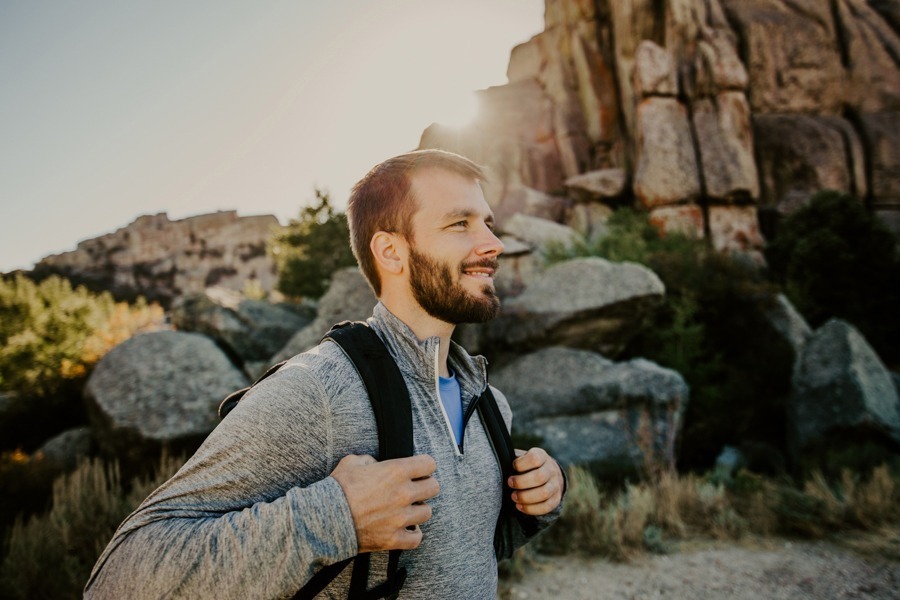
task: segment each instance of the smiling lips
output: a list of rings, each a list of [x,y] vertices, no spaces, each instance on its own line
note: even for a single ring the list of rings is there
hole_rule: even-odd
[[[486,259],[475,263],[471,263],[467,265],[463,265],[462,270],[463,274],[475,277],[488,279],[493,277],[499,265],[497,261],[495,260]]]

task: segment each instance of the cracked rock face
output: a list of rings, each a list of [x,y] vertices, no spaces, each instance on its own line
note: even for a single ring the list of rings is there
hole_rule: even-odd
[[[421,138],[420,147],[440,147],[459,152],[489,166],[491,182],[485,191],[496,210],[518,184],[552,194],[567,193],[576,204],[585,200],[585,191],[567,183],[587,173],[621,168],[626,185],[621,197],[598,198],[612,206],[635,199],[663,225],[685,226],[691,207],[702,208],[699,235],[716,232],[715,247],[730,250],[761,245],[762,238],[753,234],[759,225],[747,222],[738,227],[720,227],[725,206],[753,206],[786,214],[805,204],[817,190],[838,189],[859,195],[900,236],[900,170],[897,166],[900,112],[900,9],[896,2],[880,0],[600,0],[546,0],[545,30],[512,50],[508,72],[510,84],[484,91],[481,116],[463,132],[431,126]],[[572,220],[572,207],[564,218],[550,217],[561,222]],[[530,205],[529,214],[551,213]],[[715,214],[719,225],[704,222]],[[741,213],[742,222],[753,216]]]
[[[166,306],[182,295],[202,292],[206,287],[215,286],[241,291],[249,280],[254,280],[263,291],[272,291],[276,280],[275,264],[266,251],[266,244],[278,222],[273,215],[239,217],[234,210],[220,212],[171,221],[165,213],[143,216],[115,232],[81,242],[76,250],[43,258],[35,268],[36,272],[61,274],[87,284],[90,288],[110,291],[118,297],[131,298],[141,295]]]

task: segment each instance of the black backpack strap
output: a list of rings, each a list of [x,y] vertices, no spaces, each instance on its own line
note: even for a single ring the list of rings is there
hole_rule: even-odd
[[[366,323],[345,321],[334,326],[323,339],[337,343],[355,366],[366,388],[376,421],[379,443],[379,460],[408,457],[413,455],[413,432],[411,403],[408,391],[396,363],[379,337]],[[400,550],[391,550],[389,554],[386,582],[368,590],[369,554],[360,554],[355,559],[349,594],[350,599],[395,598],[405,581],[407,571],[399,566]],[[340,568],[326,581],[325,585],[340,573]]]
[[[534,536],[539,531],[538,520],[533,516],[522,513],[516,509],[511,497],[512,491],[508,484],[508,478],[514,474],[513,463],[516,457],[509,432],[489,385],[477,400],[477,407],[491,444],[501,469],[503,488],[503,496],[498,526],[505,516],[511,514],[515,516],[524,534],[528,537]],[[495,530],[494,546],[499,559],[500,550],[502,546],[500,538],[501,530],[499,526]]]
[[[246,393],[253,387],[279,370],[288,360],[284,360],[272,366],[250,386],[238,390],[232,393],[221,402],[218,409],[218,416],[222,419],[238,404]]]

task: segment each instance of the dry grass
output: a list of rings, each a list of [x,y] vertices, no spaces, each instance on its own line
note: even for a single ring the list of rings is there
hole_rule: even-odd
[[[163,457],[154,477],[133,481],[127,490],[122,483],[117,464],[108,465],[98,460],[85,461],[75,471],[56,480],[53,485],[52,506],[48,513],[25,520],[18,518],[5,541],[3,561],[0,565],[0,597],[29,599],[46,598],[79,598],[92,566],[119,524],[152,490],[172,475],[183,461]]]
[[[668,547],[661,537],[680,541],[699,537],[730,541],[744,536],[797,535],[814,538],[861,529],[894,532],[888,525],[900,523],[900,488],[897,476],[883,465],[862,479],[845,470],[839,482],[828,482],[821,473],[816,473],[799,489],[786,482],[777,482],[742,471],[730,487],[693,474],[680,476],[672,471],[663,472],[657,480],[627,486],[622,490],[605,494],[587,471],[576,467],[569,469],[569,491],[560,521],[542,537],[540,549],[554,553],[578,553],[608,557],[615,560],[626,560],[647,550],[658,552]],[[868,545],[881,544],[886,550],[900,551],[900,540],[882,539],[877,535],[866,539]]]

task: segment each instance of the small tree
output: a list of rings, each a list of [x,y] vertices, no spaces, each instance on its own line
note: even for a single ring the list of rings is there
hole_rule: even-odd
[[[301,209],[298,219],[292,219],[286,227],[271,240],[269,249],[276,262],[279,275],[278,290],[291,297],[318,298],[324,293],[333,273],[340,268],[355,265],[355,260],[349,242],[349,230],[346,214],[334,211],[327,192],[315,189],[316,203]]]
[[[860,330],[888,365],[900,365],[900,325],[895,314],[900,302],[900,257],[897,252],[897,241],[877,217],[870,213],[858,199],[835,191],[824,191],[816,194],[807,206],[792,214],[779,228],[777,236],[765,249],[772,277],[785,287],[787,295],[812,326],[817,327],[834,316],[849,321]]]

